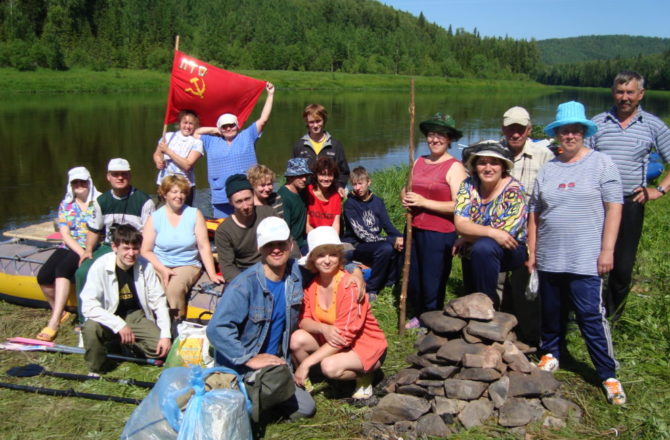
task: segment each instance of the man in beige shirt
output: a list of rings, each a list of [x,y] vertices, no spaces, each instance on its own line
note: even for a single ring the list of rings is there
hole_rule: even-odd
[[[511,171],[511,175],[523,185],[527,199],[532,193],[536,177],[541,167],[548,161],[554,158],[553,152],[547,147],[548,143],[544,142],[534,142],[529,138],[532,128],[530,116],[527,110],[522,107],[515,106],[507,110],[503,116],[502,131],[505,139],[500,143],[513,153],[514,159],[514,167]],[[516,270],[506,273],[501,273],[499,280],[499,292],[502,291],[502,309],[516,316],[519,323],[516,329],[519,339],[532,347],[538,347],[540,335],[540,306],[538,297],[532,300],[527,299],[525,293],[530,275],[524,265]]]

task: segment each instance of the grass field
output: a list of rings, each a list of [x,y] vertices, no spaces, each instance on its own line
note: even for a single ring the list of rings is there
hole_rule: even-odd
[[[108,93],[126,91],[167,91],[170,73],[144,70],[114,69],[98,72],[86,69],[73,69],[66,71],[39,70],[32,72],[21,72],[7,68],[0,68],[0,95],[10,95],[20,93]],[[328,90],[408,90],[410,76],[396,75],[352,74],[319,72],[275,71],[238,71],[238,73],[273,82],[279,89]],[[554,88],[527,81],[485,80],[419,76],[415,78],[417,88],[424,90],[438,90],[453,87],[475,87],[479,90],[496,90],[501,89],[527,91],[535,89],[540,93]]]
[[[615,349],[621,368],[619,374],[628,395],[628,404],[624,407],[615,407],[607,404],[578,331],[571,331],[568,348],[573,359],[562,360],[562,369],[556,375],[563,383],[563,393],[580,405],[584,412],[583,421],[558,431],[550,431],[534,425],[527,431],[528,439],[655,439],[670,438],[670,414],[667,403],[670,398],[670,367],[668,359],[670,352],[670,294],[667,287],[670,283],[670,258],[666,240],[670,235],[670,226],[666,214],[670,208],[670,197],[665,197],[648,205],[643,239],[640,246],[634,284],[624,317],[613,330]],[[134,406],[114,403],[100,403],[83,399],[40,396],[0,388],[0,439],[116,439]],[[348,388],[324,383],[316,384],[317,416],[309,420],[272,424],[267,427],[266,439],[360,439],[360,427],[368,410],[350,405],[343,400],[350,392]],[[389,340],[389,353],[383,368],[387,376],[404,367],[404,357],[413,351],[414,334],[397,335],[397,300],[387,288],[373,305],[374,311]],[[15,336],[33,337],[47,321],[47,311],[20,307],[0,302],[0,339]],[[11,367],[35,362],[50,370],[86,373],[82,357],[75,355],[3,352],[0,356],[0,375]],[[80,383],[44,377],[28,378],[12,378],[4,376],[0,381],[56,388],[73,388],[82,391],[141,398],[147,391],[122,385],[101,383]],[[373,174],[373,189],[385,199],[393,222],[401,228],[404,221],[397,194],[404,181],[406,169],[392,169]],[[154,381],[160,373],[159,368],[124,363],[108,376]],[[453,439],[515,438],[509,431],[490,425],[460,432]],[[460,294],[462,288],[460,263],[456,260],[447,293],[450,298]],[[63,329],[57,340],[61,344],[73,345],[77,342],[70,325]]]

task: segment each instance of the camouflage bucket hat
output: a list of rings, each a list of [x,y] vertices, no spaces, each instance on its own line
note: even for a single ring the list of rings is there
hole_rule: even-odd
[[[462,137],[462,132],[455,127],[456,123],[453,117],[438,111],[431,119],[421,122],[419,126],[421,131],[425,136],[429,132],[434,132],[447,135],[452,141],[456,141]]]

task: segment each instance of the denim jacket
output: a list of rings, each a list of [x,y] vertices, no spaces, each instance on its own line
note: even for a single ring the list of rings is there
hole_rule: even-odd
[[[262,262],[258,262],[237,276],[225,290],[207,327],[207,337],[216,350],[216,358],[217,364],[230,367],[242,374],[249,370],[244,364],[259,353],[267,337],[270,328],[273,306],[273,298],[267,287]],[[281,352],[290,367],[289,344],[290,335],[297,327],[303,299],[302,270],[296,260],[290,259],[287,264],[287,271],[285,295],[286,299],[286,325],[281,344]]]

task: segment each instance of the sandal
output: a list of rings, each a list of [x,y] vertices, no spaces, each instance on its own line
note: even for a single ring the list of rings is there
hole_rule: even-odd
[[[59,325],[61,325],[61,326],[67,323],[73,319],[75,315],[74,314],[67,311],[63,311],[61,315],[61,317],[59,321]]]
[[[48,342],[53,342],[55,339],[58,331],[53,329],[49,327],[44,327],[38,334],[36,337],[37,340]]]

